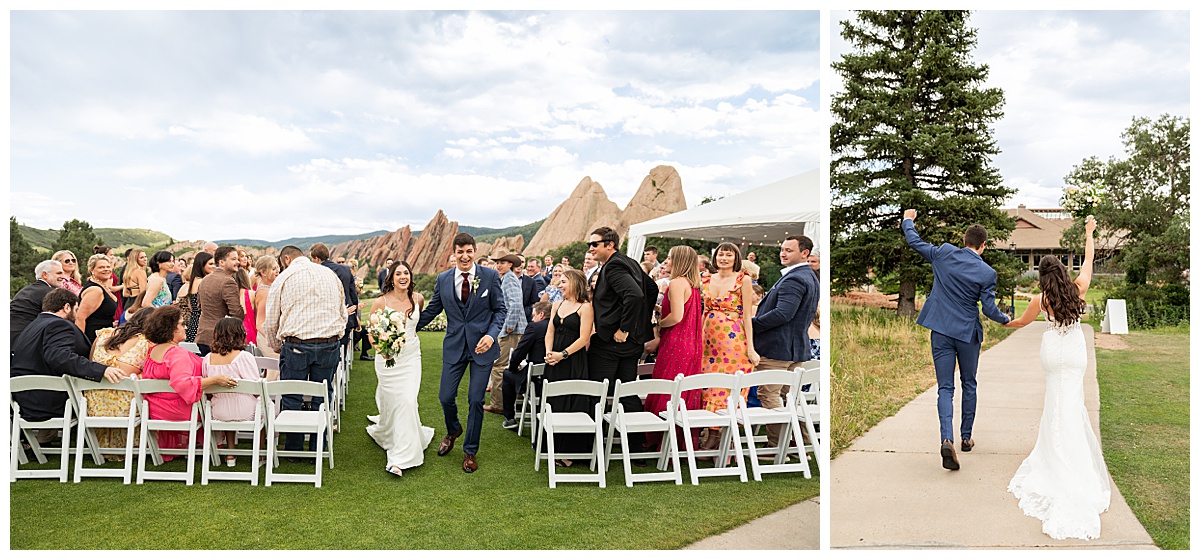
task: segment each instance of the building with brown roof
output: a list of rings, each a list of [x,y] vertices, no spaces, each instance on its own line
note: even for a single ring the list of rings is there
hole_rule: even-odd
[[[1003,209],[1016,220],[1016,224],[1008,239],[1008,247],[998,244],[996,249],[1003,250],[1007,249],[1027,266],[1027,270],[1037,270],[1037,264],[1044,255],[1060,256],[1064,263],[1070,263],[1072,270],[1077,270],[1082,265],[1083,255],[1062,247],[1061,240],[1062,232],[1073,224],[1073,219],[1069,212],[1061,208],[1030,209],[1023,204],[1014,209]],[[1116,245],[1115,238],[1110,237],[1096,239],[1096,263],[1106,259],[1114,253]]]

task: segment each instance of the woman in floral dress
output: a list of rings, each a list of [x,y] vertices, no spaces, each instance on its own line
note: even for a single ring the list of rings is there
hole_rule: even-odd
[[[715,261],[716,272],[703,279],[704,310],[702,372],[708,373],[715,372],[733,374],[739,371],[746,373],[752,372],[760,359],[753,346],[752,317],[748,304],[754,301],[753,287],[749,277],[741,270],[742,261],[739,248],[731,243],[723,243],[716,248]],[[721,388],[709,388],[704,390],[705,409],[713,412],[727,408],[729,390]],[[715,449],[720,443],[720,429],[710,428],[702,446],[706,449]],[[748,390],[742,390],[742,398],[747,398]]]
[[[92,351],[92,360],[110,367],[115,367],[128,374],[140,374],[150,346],[142,333],[143,324],[153,309],[143,308],[137,312],[123,325],[115,329],[110,327],[99,330]],[[95,417],[127,417],[133,398],[132,392],[107,389],[85,391],[88,415]],[[126,443],[126,430],[122,428],[101,428],[94,431],[99,446],[103,448],[124,448]],[[124,460],[124,455],[105,455],[106,459]],[[136,446],[139,436],[135,431],[134,440]]]

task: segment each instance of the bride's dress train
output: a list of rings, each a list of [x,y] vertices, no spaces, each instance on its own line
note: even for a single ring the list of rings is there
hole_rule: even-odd
[[[1087,350],[1083,331],[1078,322],[1065,327],[1054,327],[1053,320],[1043,336],[1040,355],[1046,381],[1044,407],[1036,443],[1031,454],[1021,463],[1007,489],[1019,499],[1019,506],[1025,514],[1041,520],[1043,532],[1055,539],[1075,538],[1094,539],[1100,536],[1100,514],[1108,509],[1111,495],[1109,477],[1098,440],[1093,432],[1084,402],[1083,381],[1087,365]]]
[[[386,362],[381,353],[376,351],[375,366],[378,382],[375,398],[379,413],[377,419],[369,417],[375,423],[366,428],[367,432],[387,454],[387,465],[407,469],[423,464],[425,450],[433,438],[434,429],[422,425],[419,417],[417,399],[421,381],[421,364],[420,343],[415,331],[416,318],[406,322],[408,342],[396,357],[394,366],[386,367]]]

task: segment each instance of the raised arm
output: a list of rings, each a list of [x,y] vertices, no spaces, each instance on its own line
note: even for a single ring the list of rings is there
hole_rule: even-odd
[[[936,248],[923,240],[915,230],[915,222],[916,212],[913,208],[904,211],[904,216],[901,223],[901,228],[905,237],[906,243],[928,261],[932,262]]]
[[[1085,257],[1078,276],[1075,280],[1075,284],[1079,287],[1079,294],[1082,299],[1089,288],[1092,277],[1094,252],[1094,231],[1096,226],[1094,216],[1089,215],[1086,220],[1085,227],[1086,234],[1085,247]]]

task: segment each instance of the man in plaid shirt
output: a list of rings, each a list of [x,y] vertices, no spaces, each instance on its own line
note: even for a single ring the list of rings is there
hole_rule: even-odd
[[[495,362],[491,373],[490,382],[491,391],[488,405],[484,406],[484,411],[503,414],[503,404],[501,386],[504,371],[508,368],[510,355],[517,345],[527,325],[522,303],[522,288],[520,280],[514,271],[514,267],[519,270],[523,264],[522,259],[514,254],[507,254],[494,261],[496,270],[501,276],[502,291],[507,308],[507,315],[499,337],[500,356]]]

